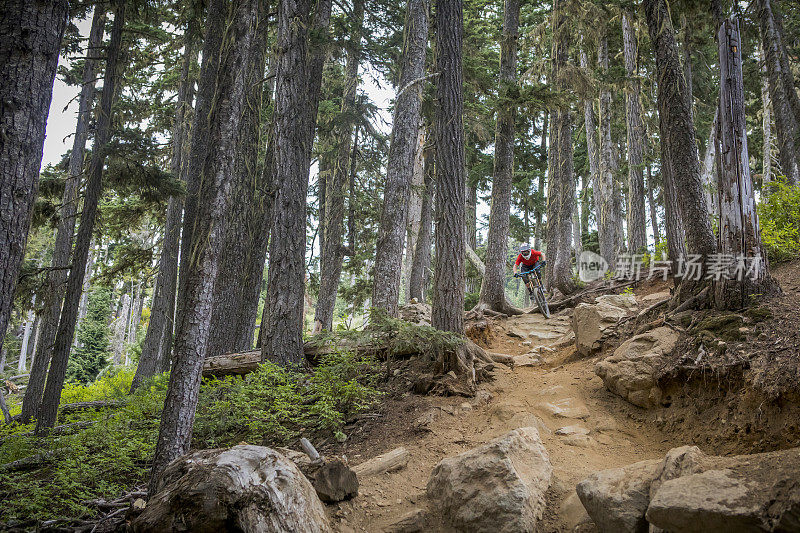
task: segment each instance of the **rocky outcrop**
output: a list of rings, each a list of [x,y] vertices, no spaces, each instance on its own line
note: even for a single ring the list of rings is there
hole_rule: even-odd
[[[418,325],[430,326],[431,322],[431,306],[425,303],[420,303],[414,302],[402,306],[398,309],[399,317],[403,320]]]
[[[727,457],[707,456],[696,447],[687,446],[671,450],[663,460],[647,461],[596,473],[580,483],[577,488],[578,496],[600,532],[639,532],[656,531],[729,533],[743,531],[786,532],[800,530],[800,448],[758,454]]]
[[[311,484],[292,461],[270,448],[247,445],[241,445],[226,449],[203,450],[178,458],[168,465],[159,482],[159,489],[149,500],[144,510],[131,525],[134,532],[176,532],[180,531],[209,532],[236,530],[246,532],[329,532],[330,528],[324,509]]]
[[[656,382],[657,373],[663,364],[664,356],[670,354],[675,350],[679,337],[678,333],[668,327],[660,327],[631,338],[616,349],[612,355],[596,365],[595,372],[603,381],[607,389],[639,407],[650,408],[660,406],[662,393]]]
[[[427,494],[431,504],[454,529],[465,532],[505,532],[534,531],[542,517],[545,506],[545,494],[552,478],[552,469],[547,452],[541,442],[538,431],[533,426],[514,430],[482,446],[443,460],[434,468],[427,485]]]
[[[637,308],[636,298],[631,295],[606,295],[595,298],[595,304],[588,304],[582,303],[575,307],[572,318],[572,328],[575,333],[575,341],[577,350],[580,355],[588,356],[600,349],[603,341],[612,331],[620,319],[625,317]]]

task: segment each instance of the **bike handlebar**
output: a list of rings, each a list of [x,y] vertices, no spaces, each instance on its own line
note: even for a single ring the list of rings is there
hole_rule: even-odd
[[[534,271],[546,265],[546,261],[544,260],[540,260],[542,261],[537,262],[533,269],[525,272],[521,272],[514,274],[514,277],[521,277]]]

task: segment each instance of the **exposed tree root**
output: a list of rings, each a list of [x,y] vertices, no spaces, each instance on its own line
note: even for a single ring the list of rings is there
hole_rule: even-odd
[[[505,317],[524,314],[525,311],[512,305],[504,294],[503,303],[500,309],[493,308],[488,304],[484,302],[479,302],[470,312],[482,313],[491,316],[505,316]]]

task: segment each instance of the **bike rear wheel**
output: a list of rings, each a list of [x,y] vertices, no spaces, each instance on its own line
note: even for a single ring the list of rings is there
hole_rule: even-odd
[[[550,314],[549,307],[542,288],[537,286],[534,292],[534,298],[541,313],[545,318],[550,318]]]

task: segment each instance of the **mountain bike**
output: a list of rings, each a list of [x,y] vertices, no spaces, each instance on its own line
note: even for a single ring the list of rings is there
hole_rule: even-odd
[[[526,285],[531,299],[535,301],[542,315],[546,318],[550,318],[550,313],[548,304],[545,296],[543,284],[540,275],[540,270],[546,263],[546,261],[539,261],[532,270],[515,274],[515,277],[521,277]]]

